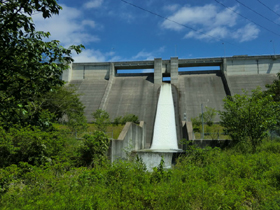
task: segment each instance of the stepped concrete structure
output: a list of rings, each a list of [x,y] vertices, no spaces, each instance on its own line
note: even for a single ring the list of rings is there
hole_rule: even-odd
[[[266,56],[239,56],[216,58],[180,59],[171,56],[170,60],[163,60],[159,58],[147,61],[107,62],[72,63],[67,71],[63,72],[62,79],[68,83],[77,85],[78,92],[82,94],[81,100],[85,107],[85,113],[88,121],[93,121],[91,114],[98,109],[106,110],[110,115],[111,119],[128,114],[134,114],[138,116],[140,120],[145,122],[145,134],[141,134],[145,139],[144,147],[149,149],[152,139],[156,110],[160,87],[164,77],[170,77],[175,110],[178,141],[183,137],[182,128],[182,121],[190,121],[191,118],[198,116],[201,112],[201,108],[206,106],[221,110],[223,106],[223,99],[228,95],[238,94],[242,93],[242,89],[250,91],[258,86],[265,89],[265,85],[271,83],[277,78],[276,75],[280,70],[280,55]],[[206,67],[210,70],[204,71],[185,71],[187,67]],[[132,73],[138,69],[153,69],[153,73]],[[120,70],[129,70],[128,73],[120,73]],[[211,70],[214,66],[216,70]]]

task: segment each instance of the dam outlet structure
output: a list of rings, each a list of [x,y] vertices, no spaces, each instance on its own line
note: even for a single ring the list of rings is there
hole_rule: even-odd
[[[152,144],[151,148],[149,149],[140,150],[136,151],[137,155],[141,158],[146,167],[148,171],[152,171],[154,167],[158,167],[161,162],[163,158],[164,162],[163,168],[171,168],[173,156],[174,153],[184,152],[178,149],[175,116],[174,106],[172,94],[172,85],[168,83],[164,83],[161,85],[159,98],[157,106],[156,117],[154,126],[154,130]]]
[[[177,150],[186,149],[186,145],[181,144],[181,139],[191,140],[195,145],[210,146],[220,142],[220,140],[207,139],[201,135],[196,138],[193,132],[191,119],[200,115],[202,105],[223,111],[223,98],[237,94],[243,94],[243,90],[250,92],[258,86],[263,89],[277,79],[277,75],[280,71],[280,55],[261,55],[257,56],[235,55],[237,56],[181,59],[173,56],[169,59],[155,58],[153,60],[137,61],[93,62],[79,62],[70,63],[68,69],[64,71],[60,78],[68,84],[75,85],[81,101],[85,107],[85,115],[89,123],[93,121],[92,113],[99,109],[108,112],[112,120],[120,116],[131,114],[138,116],[139,124],[127,122],[118,138],[111,140],[108,155],[111,162],[120,159],[128,159],[130,154],[139,154],[145,150],[154,151],[150,156],[157,156],[161,159],[160,152],[155,151],[167,151],[171,153]],[[169,85],[162,85],[165,78],[170,78],[172,96],[174,111],[176,133],[170,120],[160,119],[166,116],[169,111],[160,112],[161,91]],[[212,121],[219,122],[221,118],[217,115]],[[164,95],[170,95],[170,88]],[[165,139],[170,134],[175,136]],[[155,161],[154,165],[159,164],[159,161]],[[169,159],[165,156],[165,162]],[[167,106],[172,107],[171,103]]]

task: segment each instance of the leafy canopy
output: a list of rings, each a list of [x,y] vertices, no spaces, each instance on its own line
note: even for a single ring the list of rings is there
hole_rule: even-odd
[[[280,71],[277,75],[278,79],[274,80],[272,84],[268,84],[267,83],[266,88],[268,88],[265,92],[265,94],[269,94],[274,96],[273,97],[274,100],[279,102],[280,100]]]
[[[101,131],[106,132],[107,127],[110,123],[110,120],[109,113],[104,110],[100,109],[96,110],[96,111],[92,113],[92,115],[94,119],[94,123],[96,124],[97,128],[97,130]]]
[[[266,95],[258,88],[253,90],[250,96],[245,90],[243,95],[237,94],[231,97],[224,98],[224,111],[219,112],[221,120],[221,125],[224,127],[231,137],[236,143],[241,142],[249,142],[252,146],[253,150],[255,150],[257,145],[259,145],[264,137],[266,136],[268,129],[269,129],[276,125],[279,114],[279,106],[273,99],[273,95]]]
[[[72,61],[71,52],[73,50],[80,54],[83,45],[71,46],[67,49],[61,46],[58,40],[43,41],[50,36],[49,32],[36,31],[35,26],[32,20],[32,15],[36,12],[42,13],[43,18],[49,18],[53,15],[58,14],[62,7],[58,5],[55,0],[0,0],[0,76],[1,80],[0,85],[0,120],[4,121],[7,128],[12,124],[19,124],[24,125],[28,124],[41,126],[46,125],[51,118],[48,113],[42,114],[42,110],[38,109],[37,99],[41,97],[56,87],[63,85],[63,81],[60,80],[60,76],[64,70],[68,68],[68,63]]]

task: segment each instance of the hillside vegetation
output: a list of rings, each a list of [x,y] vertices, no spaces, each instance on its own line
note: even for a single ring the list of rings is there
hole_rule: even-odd
[[[101,160],[93,167],[74,167],[70,160],[66,161],[67,155],[40,166],[36,166],[22,162],[16,165],[11,165],[0,170],[1,197],[0,208],[5,209],[280,209],[280,141],[264,141],[258,148],[255,153],[245,153],[237,148],[233,148],[222,151],[218,148],[210,148],[202,149],[190,147],[186,154],[180,157],[173,169],[165,171],[160,166],[152,172],[146,172],[141,160],[129,161],[121,161],[111,164]],[[62,154],[66,154],[66,150]]]

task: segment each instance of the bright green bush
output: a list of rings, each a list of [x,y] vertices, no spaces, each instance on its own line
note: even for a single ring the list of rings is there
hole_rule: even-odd
[[[234,142],[235,143],[249,143],[251,146],[253,151],[256,151],[256,147],[260,144],[265,136],[267,136],[268,130],[272,128],[277,124],[277,120],[279,117],[279,106],[273,99],[272,95],[265,95],[258,87],[249,95],[246,91],[241,95],[237,94],[233,96],[224,99],[224,111],[219,112],[221,120],[221,124],[229,134]]]
[[[83,136],[82,145],[78,148],[80,164],[84,166],[92,166],[96,163],[95,162],[103,161],[107,158],[106,157],[109,147],[110,141],[108,137],[104,132],[100,131],[95,131],[92,136],[87,134]]]
[[[279,199],[280,195],[280,159],[279,142],[271,141],[265,141],[257,148],[256,153],[245,153],[232,147],[225,150],[208,147],[204,149],[189,145],[185,155],[181,155],[177,160],[177,164],[170,170],[163,170],[162,164],[151,172],[147,172],[141,160],[137,157],[135,162],[121,160],[112,164],[106,162],[94,162],[93,167],[85,167],[75,168],[66,162],[59,162],[55,159],[44,166],[32,166],[26,163],[21,163],[0,169],[0,209],[192,209],[280,209]],[[100,137],[106,137],[99,132],[96,137],[92,136],[85,137],[81,147],[86,147],[85,154],[91,150],[95,151],[100,147],[99,154],[104,155],[105,147],[99,146],[95,140]],[[90,153],[94,159],[94,154]]]
[[[0,167],[4,167],[8,166],[12,164],[17,164],[20,162],[26,162],[32,165],[39,165],[51,162],[53,157],[58,155],[62,150],[65,143],[65,139],[57,132],[42,132],[39,128],[35,127],[15,128],[11,128],[9,131],[5,131],[1,126],[0,129]]]
[[[120,124],[124,125],[125,124],[128,122],[132,122],[138,124],[139,122],[138,116],[137,116],[133,114],[128,114],[124,116],[119,116],[114,119],[113,123],[117,125]]]
[[[98,130],[101,131],[106,132],[107,127],[110,123],[110,118],[108,112],[104,111],[106,110],[99,109],[97,110],[96,111],[92,113],[92,115],[94,119],[94,123],[95,123]]]

